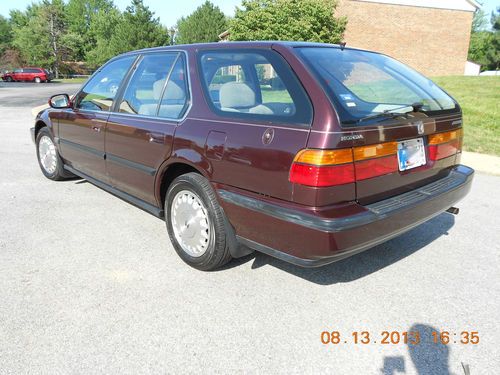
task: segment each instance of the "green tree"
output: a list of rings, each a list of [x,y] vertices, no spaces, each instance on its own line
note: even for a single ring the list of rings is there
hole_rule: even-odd
[[[85,59],[88,52],[93,49],[96,43],[95,35],[92,32],[93,24],[96,20],[98,13],[102,13],[107,14],[114,6],[112,0],[69,0],[65,9],[68,22],[68,31],[81,36],[81,44],[78,45],[75,54],[75,58],[81,61]]]
[[[497,70],[500,70],[500,7],[497,7],[496,11],[492,12],[491,18],[491,22],[494,34],[491,42],[492,46],[491,50],[489,51],[488,55],[490,62],[490,68]]]
[[[191,14],[178,20],[177,25],[177,34],[174,41],[179,44],[185,44],[207,42],[215,42],[219,40],[218,35],[227,29],[228,25],[226,17],[219,7],[216,6],[207,0]]]
[[[486,30],[484,13],[482,14],[476,13],[475,17],[476,21],[473,24],[468,59],[478,63],[482,65],[482,70],[496,70],[500,69],[500,6],[495,12],[492,12],[491,19],[492,31]]]
[[[78,34],[67,31],[67,21],[65,11],[65,6],[62,0],[45,0],[40,3],[35,3],[28,7],[25,12],[19,11],[15,11],[11,12],[11,19],[13,34],[13,39],[12,43],[19,51],[24,61],[29,64],[45,67],[51,66],[57,79],[61,64],[64,60],[73,59],[74,51],[81,42],[81,38]]]
[[[336,0],[243,0],[241,9],[237,7],[234,19],[230,23],[230,39],[235,41],[242,40],[277,40],[308,41],[332,43],[339,43],[342,39],[347,21],[344,17],[336,19],[333,14],[336,7]]]
[[[148,7],[144,5],[142,0],[132,0],[132,4],[127,7],[116,27],[110,41],[114,54],[117,54],[137,49],[160,46],[168,44],[169,38],[167,30],[161,26],[159,19],[154,17],[154,12],[150,11]]]
[[[486,17],[486,15],[484,11],[480,9],[478,9],[474,14],[474,15],[472,23],[472,32],[474,33],[482,31],[486,28],[488,23]]]
[[[12,28],[10,22],[4,17],[0,15],[0,55],[9,47],[12,40]]]
[[[85,58],[86,62],[91,68],[95,68],[101,65],[115,55],[115,49],[110,45],[110,38],[114,35],[117,25],[121,22],[122,16],[119,10],[114,7],[108,10],[99,10],[95,16],[90,26],[89,33],[95,42],[92,48],[86,53]]]

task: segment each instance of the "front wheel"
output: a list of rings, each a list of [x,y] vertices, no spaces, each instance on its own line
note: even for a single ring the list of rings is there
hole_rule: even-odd
[[[36,146],[38,162],[42,172],[48,179],[55,180],[62,180],[68,178],[69,176],[64,170],[63,163],[54,144],[53,139],[47,127],[43,127],[36,136]]]
[[[214,190],[207,179],[196,173],[190,173],[177,177],[172,183],[167,192],[165,202],[165,214],[168,233],[171,241],[177,253],[186,263],[195,268],[207,271],[219,268],[231,260],[228,237],[224,223],[224,213],[218,203]]]
[[[37,77],[34,79],[35,83],[41,83],[41,78],[39,77]]]
[[[8,76],[7,78],[6,76],[6,81],[8,82],[12,82],[13,81],[12,77]]]

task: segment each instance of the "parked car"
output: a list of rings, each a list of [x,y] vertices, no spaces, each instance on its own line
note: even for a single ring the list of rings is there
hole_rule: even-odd
[[[445,211],[458,212],[452,206],[470,191],[474,171],[460,164],[462,144],[462,112],[457,102],[431,81],[398,61],[382,54],[334,45],[284,42],[243,42],[164,47],[130,52],[111,59],[89,79],[74,97],[63,94],[50,98],[51,109],[40,112],[32,132],[42,173],[49,179],[60,180],[76,175],[166,221],[169,237],[176,251],[187,264],[202,270],[216,269],[235,258],[256,250],[300,266],[320,266],[352,255],[399,235]]]
[[[43,82],[50,82],[53,78],[51,73],[46,70],[42,68],[32,67],[24,67],[26,68],[15,69],[13,72],[5,73],[2,77],[3,80],[8,82],[19,81],[24,81],[40,83]]]

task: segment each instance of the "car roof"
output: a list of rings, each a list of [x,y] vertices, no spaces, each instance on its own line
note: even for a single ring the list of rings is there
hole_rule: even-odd
[[[283,41],[230,41],[226,42],[200,43],[175,45],[141,49],[124,53],[119,56],[123,56],[149,52],[153,52],[173,50],[186,50],[209,49],[224,49],[247,48],[271,48],[272,46],[279,45],[292,48],[297,47],[325,47],[342,48],[356,50],[363,50],[357,48],[336,44],[332,44],[313,42]]]

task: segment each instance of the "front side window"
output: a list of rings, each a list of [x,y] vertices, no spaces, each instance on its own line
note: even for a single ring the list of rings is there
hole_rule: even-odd
[[[310,102],[298,80],[287,64],[276,53],[266,50],[241,50],[206,51],[201,53],[199,61],[206,95],[214,111],[223,116],[236,117],[266,121],[277,121],[287,123],[293,123],[310,124],[312,113]]]
[[[411,112],[416,103],[421,111],[431,114],[450,113],[458,110],[456,102],[447,94],[431,81],[405,65],[387,56],[371,52],[331,47],[299,47],[298,51],[300,56],[316,75],[334,103],[340,118],[343,124],[350,125],[368,124],[377,121],[383,120],[385,116],[374,116],[388,112],[404,113]],[[371,121],[360,121],[370,117]]]
[[[75,108],[90,110],[105,111],[109,111],[113,103],[114,99],[122,81],[136,58],[136,56],[128,56],[110,62],[103,67],[91,78],[80,92],[75,99]]]

